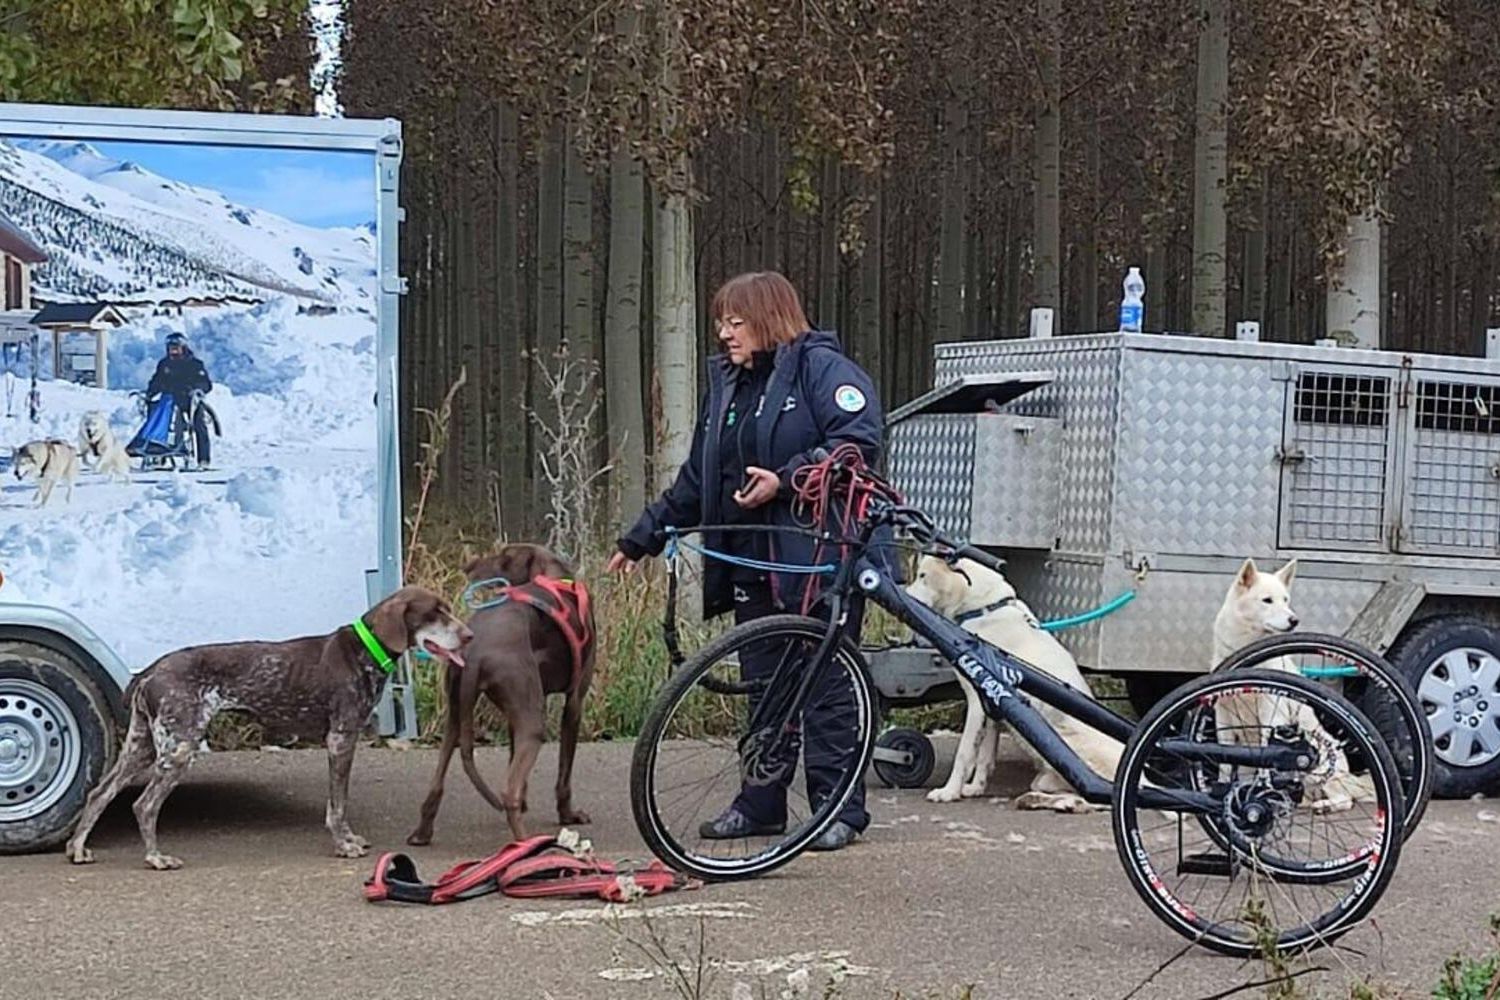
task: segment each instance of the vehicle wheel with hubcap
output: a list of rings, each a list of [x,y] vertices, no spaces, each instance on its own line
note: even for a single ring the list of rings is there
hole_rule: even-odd
[[[1500,786],[1500,633],[1472,617],[1445,616],[1424,621],[1413,626],[1394,643],[1386,656],[1411,682],[1432,733],[1435,761],[1434,796],[1441,798],[1464,798]]]
[[[89,791],[108,767],[112,755],[114,728],[108,709],[87,671],[75,661],[50,649],[9,643],[0,656],[0,855],[45,850],[62,842],[71,831]]]

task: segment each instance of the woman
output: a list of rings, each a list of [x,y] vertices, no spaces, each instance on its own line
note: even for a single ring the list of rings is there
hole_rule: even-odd
[[[708,364],[708,389],[701,403],[690,453],[672,486],[646,509],[620,541],[608,569],[628,572],[642,557],[662,552],[667,527],[749,524],[794,527],[792,476],[820,448],[830,452],[844,443],[856,444],[872,467],[879,459],[884,423],[873,380],[843,353],[835,334],[810,330],[795,287],[778,272],[740,274],[718,289],[710,308],[724,352]],[[800,610],[805,574],[768,574],[711,558],[704,566],[703,606],[705,618],[733,610],[737,624],[769,614]],[[850,733],[856,725],[854,702],[821,692],[804,710],[806,786],[814,804],[831,791],[843,773],[827,734]],[[744,787],[724,813],[702,825],[699,834],[708,840],[781,833],[786,821],[786,787]],[[704,539],[708,548],[758,560],[812,565],[815,541],[795,532],[731,531]],[[812,846],[819,851],[848,846],[869,824],[862,776],[837,821]],[[748,678],[775,667],[774,649],[766,656],[742,657],[741,669]],[[864,607],[857,599],[850,608],[845,632],[857,641]]]

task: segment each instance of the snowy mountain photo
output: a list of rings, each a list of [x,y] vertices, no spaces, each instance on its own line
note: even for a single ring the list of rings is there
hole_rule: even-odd
[[[365,574],[379,562],[375,390],[377,272],[375,164],[368,154],[134,143],[0,138],[0,464],[0,571],[29,599],[78,614],[138,670],[163,653],[188,644],[324,632],[366,609]],[[83,462],[70,494],[64,482],[38,507],[39,484],[23,456],[31,442],[63,441]],[[98,414],[115,444],[131,453],[124,478],[95,468],[82,433],[87,414]],[[187,376],[199,365],[212,387],[198,399]]]

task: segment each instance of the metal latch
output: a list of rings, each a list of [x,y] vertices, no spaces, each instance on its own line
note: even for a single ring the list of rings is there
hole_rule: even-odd
[[[1276,459],[1283,465],[1289,465],[1298,464],[1308,460],[1306,452],[1303,448],[1295,446],[1288,448],[1284,446],[1278,446],[1276,450]]]

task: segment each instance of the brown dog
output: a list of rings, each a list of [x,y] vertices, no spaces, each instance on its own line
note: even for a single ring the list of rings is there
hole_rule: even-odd
[[[576,825],[589,822],[588,816],[571,805],[571,774],[584,702],[594,669],[594,642],[586,641],[576,653],[563,629],[545,614],[517,599],[478,610],[469,621],[474,634],[465,669],[447,668],[448,714],[438,765],[415,830],[407,838],[408,845],[430,844],[434,821],[443,794],[446,773],[455,747],[459,748],[465,771],[479,792],[492,807],[505,812],[514,839],[526,837],[521,818],[526,809],[527,781],[543,741],[546,695],[566,694],[561,724],[556,795],[559,823]],[[502,577],[513,586],[525,585],[542,575],[553,580],[571,580],[574,572],[557,555],[539,545],[513,544],[471,562],[464,571],[471,582]],[[498,798],[481,777],[473,757],[473,717],[479,693],[483,692],[507,717],[512,746],[504,796]],[[581,609],[585,635],[595,635],[592,609]]]
[[[94,860],[85,840],[105,808],[131,781],[150,770],[150,781],[134,804],[149,867],[160,870],[180,868],[180,860],[160,853],[155,829],[162,803],[185,775],[210,722],[220,709],[241,709],[254,715],[272,738],[324,739],[329,756],[330,792],[325,821],[339,857],[364,856],[368,842],[353,833],[345,818],[349,776],[357,738],[376,703],[395,657],[418,647],[448,662],[462,664],[461,650],[473,635],[439,596],[421,587],[405,587],[378,603],[362,620],[383,649],[387,666],[383,666],[350,624],[328,635],[275,642],[239,642],[194,646],[166,654],[131,681],[125,695],[132,716],[118,761],[88,796],[78,827],[65,848],[70,861],[81,864]]]

